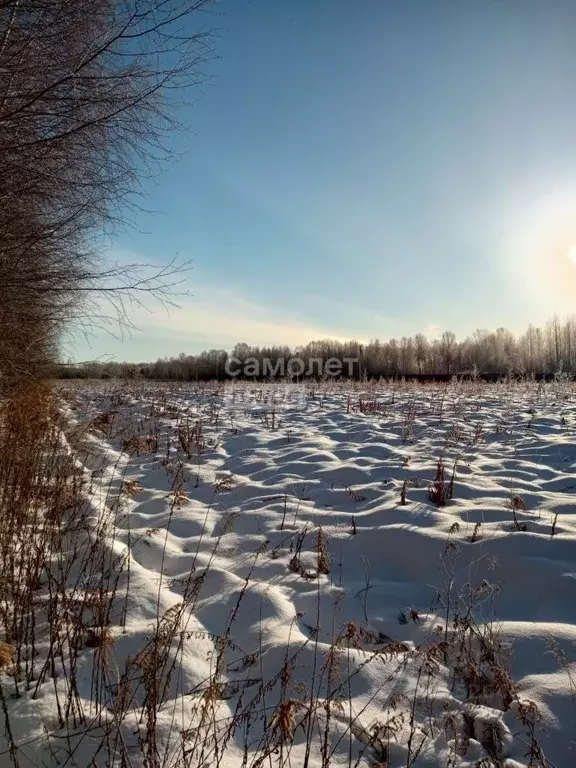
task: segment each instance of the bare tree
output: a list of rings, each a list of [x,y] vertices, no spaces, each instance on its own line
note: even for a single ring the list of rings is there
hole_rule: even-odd
[[[212,57],[214,33],[207,26],[209,0],[0,0],[0,256],[0,328],[8,347],[36,348],[39,358],[52,355],[55,338],[68,321],[80,321],[86,327],[108,323],[111,315],[126,325],[128,303],[151,297],[167,302],[180,280],[182,265],[174,261],[153,270],[142,264],[107,264],[103,258],[98,235],[112,233],[136,204],[140,181],[170,157],[166,135],[179,128],[174,109],[204,79],[203,65]],[[107,311],[101,308],[103,298],[109,302]]]
[[[456,338],[454,333],[450,331],[446,331],[442,334],[441,343],[441,350],[444,366],[444,372],[449,375],[453,372],[453,366],[455,346]]]

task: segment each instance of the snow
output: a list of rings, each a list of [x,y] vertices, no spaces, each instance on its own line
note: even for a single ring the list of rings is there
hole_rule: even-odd
[[[422,766],[529,765],[531,744],[533,765],[571,766],[576,738],[576,506],[576,386],[563,380],[551,384],[459,382],[438,386],[403,383],[217,384],[84,383],[63,388],[70,427],[113,410],[112,426],[85,434],[79,456],[92,480],[92,505],[108,510],[114,525],[113,552],[129,552],[130,569],[119,576],[118,601],[126,594],[124,619],[113,616],[115,678],[148,642],[159,617],[185,603],[182,640],[172,650],[176,670],[157,718],[160,750],[170,764],[256,766],[267,745],[278,743],[265,764],[300,766]],[[31,741],[24,751],[32,766],[47,745],[41,734],[54,729],[53,684],[45,683],[38,698],[25,697],[11,704],[18,723],[17,742]],[[438,508],[428,496],[442,456],[447,485],[455,471],[452,499]],[[140,764],[137,717],[127,715],[125,740],[133,765]],[[78,669],[82,696],[90,701],[94,651],[87,650]],[[133,434],[158,438],[157,448],[130,455],[122,447]],[[201,429],[185,451],[176,434],[200,423]],[[530,713],[536,713],[535,735],[545,757],[537,763]],[[77,765],[89,764],[89,739],[79,747]],[[211,678],[219,683],[216,697],[207,695]],[[133,480],[133,492],[118,499],[120,490]],[[247,713],[234,729],[229,726],[237,713]],[[201,721],[209,701],[209,723]],[[399,503],[405,483],[406,505]]]

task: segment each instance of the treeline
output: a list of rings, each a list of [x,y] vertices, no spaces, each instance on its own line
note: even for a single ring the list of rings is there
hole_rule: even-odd
[[[494,331],[478,330],[471,336],[460,341],[448,330],[439,339],[429,340],[423,334],[384,341],[375,339],[364,345],[356,341],[342,342],[326,339],[295,347],[281,346],[253,346],[240,342],[230,351],[214,349],[195,355],[181,354],[177,357],[160,359],[152,363],[133,364],[110,362],[61,366],[58,370],[59,377],[98,378],[121,377],[189,381],[221,380],[235,378],[261,379],[285,375],[294,378],[307,375],[332,375],[375,378],[383,376],[428,376],[525,374],[540,376],[553,375],[561,371],[570,374],[576,373],[576,317],[561,321],[555,318],[542,327],[531,326],[518,337],[502,327]],[[343,363],[335,375],[335,360]]]
[[[10,390],[10,385],[41,377],[57,359],[62,337],[70,327],[92,330],[112,322],[129,323],[124,302],[146,296],[169,300],[175,266],[147,270],[144,266],[108,263],[101,257],[103,238],[124,220],[139,179],[165,155],[165,132],[174,128],[167,93],[197,84],[202,63],[210,53],[208,33],[187,26],[186,17],[202,10],[205,0],[3,0],[0,11],[0,395]]]

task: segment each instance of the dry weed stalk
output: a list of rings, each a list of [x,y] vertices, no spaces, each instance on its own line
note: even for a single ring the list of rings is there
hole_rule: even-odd
[[[443,458],[438,458],[435,478],[433,484],[429,489],[428,495],[431,501],[439,507],[445,505],[449,497],[448,492],[448,488],[444,478],[444,471],[445,473]]]

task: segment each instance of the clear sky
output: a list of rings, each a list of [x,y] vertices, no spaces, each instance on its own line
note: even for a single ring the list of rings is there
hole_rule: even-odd
[[[147,185],[149,210],[135,216],[136,229],[121,233],[111,245],[112,257],[160,261],[179,255],[195,263],[187,283],[191,294],[176,311],[135,312],[133,319],[140,330],[123,341],[98,333],[88,344],[80,338],[69,354],[79,360],[109,355],[119,360],[145,360],[212,347],[229,348],[236,342],[296,344],[326,336],[366,340],[424,332],[433,337],[446,328],[464,336],[478,327],[522,330],[527,324],[576,311],[576,99],[576,2],[570,0],[221,0],[213,9],[212,24],[221,30],[216,46],[220,59],[207,66],[212,77],[193,106],[179,114],[192,130],[172,138],[175,151],[187,151],[153,184]]]

